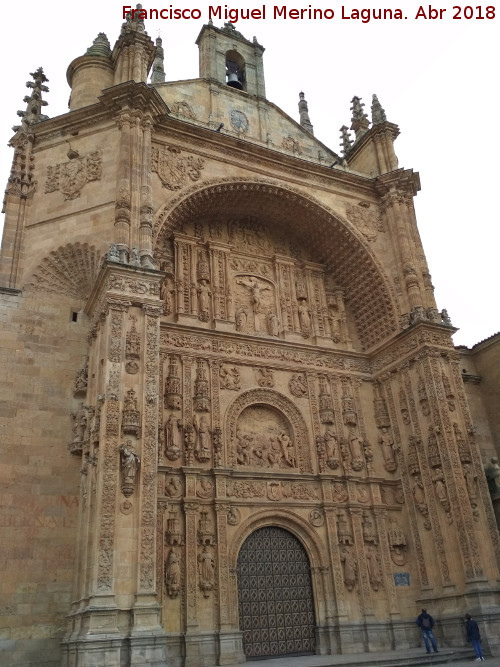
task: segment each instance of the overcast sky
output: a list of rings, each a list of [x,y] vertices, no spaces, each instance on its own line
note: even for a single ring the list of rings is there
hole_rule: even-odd
[[[355,94],[362,98],[370,116],[371,94],[376,93],[390,121],[399,125],[401,132],[395,146],[400,166],[420,172],[422,188],[415,200],[419,228],[432,275],[438,307],[447,309],[454,325],[460,329],[454,337],[455,344],[471,346],[500,330],[500,303],[498,285],[500,224],[498,209],[500,140],[495,118],[499,111],[498,65],[500,61],[500,19],[472,18],[452,19],[458,11],[445,2],[432,7],[448,7],[441,20],[416,19],[419,1],[406,0],[399,5],[407,19],[369,21],[341,19],[342,5],[334,1],[311,3],[312,8],[335,10],[334,20],[273,19],[274,3],[266,2],[266,20],[239,20],[235,27],[250,40],[254,35],[265,48],[264,61],[267,97],[298,121],[298,92],[304,90],[316,137],[339,152],[339,127],[350,124],[350,101]],[[49,80],[46,112],[51,118],[66,112],[70,90],[66,81],[66,67],[91,45],[98,32],[106,32],[112,47],[120,32],[123,3],[107,0],[97,4],[27,0],[4,15],[4,33],[0,47],[2,55],[2,98],[0,132],[0,181],[6,185],[13,151],[5,146],[12,135],[11,126],[20,122],[15,112],[25,109],[26,82],[37,67],[42,66]],[[197,0],[171,4],[173,8],[200,9],[201,19],[146,21],[146,30],[152,38],[162,35],[167,80],[198,77],[198,49],[194,43],[213,3]],[[397,8],[398,4],[363,1],[344,4],[344,15],[351,15],[353,8]],[[227,7],[262,8],[264,2],[242,1]],[[144,8],[170,8],[170,2],[154,0]],[[298,9],[310,7],[293,0],[285,7]],[[464,13],[480,15],[476,4]],[[39,186],[43,188],[44,174],[36,174]],[[486,16],[486,4],[482,5],[481,16]],[[214,21],[221,28],[223,21]]]

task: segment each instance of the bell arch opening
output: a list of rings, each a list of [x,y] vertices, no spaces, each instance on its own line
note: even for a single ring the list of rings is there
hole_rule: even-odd
[[[244,654],[248,658],[269,658],[284,655],[295,655],[314,654],[316,646],[315,635],[316,624],[313,591],[309,558],[300,541],[289,531],[279,526],[265,526],[256,529],[244,541],[238,554],[237,564],[238,606],[240,629],[243,633]]]
[[[155,257],[172,275],[170,293],[183,276],[174,274],[176,261],[205,262],[194,257],[179,257],[176,239],[181,234],[191,237],[189,253],[227,255],[234,285],[220,284],[217,291],[233,289],[231,313],[219,295],[213,312],[203,311],[204,320],[232,319],[238,332],[286,338],[288,332],[297,334],[307,342],[319,343],[326,338],[344,349],[367,351],[391,337],[399,329],[398,309],[387,279],[371,248],[365,243],[360,232],[328,208],[302,193],[266,182],[229,181],[196,188],[172,201],[157,213],[155,224]],[[250,275],[254,279],[266,306],[259,314],[253,299]],[[268,280],[277,277],[288,291],[281,295]],[[201,285],[201,273],[199,294],[208,290],[209,285]],[[187,291],[182,306],[191,298]]]

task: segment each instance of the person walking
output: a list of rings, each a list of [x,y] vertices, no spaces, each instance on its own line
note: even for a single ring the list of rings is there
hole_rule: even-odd
[[[483,655],[481,644],[481,640],[479,628],[477,622],[473,620],[470,614],[465,614],[466,624],[467,641],[472,644],[476,657],[475,661],[484,661],[485,659]]]
[[[416,624],[420,627],[426,648],[427,654],[431,653],[431,647],[429,643],[429,639],[435,653],[439,652],[437,646],[433,632],[434,620],[430,614],[428,614],[425,608],[422,608],[422,613],[417,617]]]

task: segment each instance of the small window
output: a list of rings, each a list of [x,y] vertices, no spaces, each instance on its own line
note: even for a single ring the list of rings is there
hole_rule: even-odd
[[[78,312],[76,311],[72,311],[72,315],[71,318],[72,322],[76,323],[78,319]]]

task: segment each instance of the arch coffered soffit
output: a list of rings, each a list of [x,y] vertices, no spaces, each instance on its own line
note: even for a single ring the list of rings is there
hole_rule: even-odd
[[[173,231],[181,227],[185,222],[199,219],[221,223],[238,215],[255,217],[271,229],[293,234],[305,244],[313,254],[315,260],[326,265],[336,284],[344,289],[346,302],[354,318],[363,349],[368,349],[398,331],[397,305],[381,266],[371,249],[367,246],[359,232],[346,220],[310,196],[272,181],[236,179],[224,179],[208,184],[194,186],[160,208],[155,217],[154,234],[156,249],[165,244]]]

